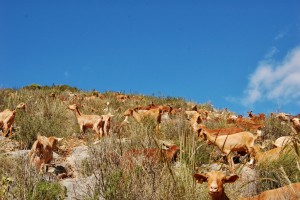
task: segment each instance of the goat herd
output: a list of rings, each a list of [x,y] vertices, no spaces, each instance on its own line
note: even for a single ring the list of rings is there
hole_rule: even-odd
[[[292,132],[291,136],[282,136],[272,143],[277,147],[265,152],[254,143],[263,136],[262,131],[266,117],[264,114],[256,115],[248,111],[248,117],[237,116],[229,112],[220,113],[199,109],[195,106],[188,110],[162,105],[156,105],[152,102],[149,106],[140,106],[127,110],[123,113],[124,119],[115,130],[120,131],[126,126],[131,126],[127,118],[131,117],[139,123],[143,123],[144,118],[152,118],[155,122],[155,131],[160,132],[162,122],[171,119],[170,116],[181,114],[185,115],[189,121],[191,131],[195,134],[195,138],[200,141],[205,141],[216,146],[226,157],[230,169],[231,175],[227,175],[220,171],[212,171],[205,174],[193,174],[198,183],[208,182],[208,192],[213,200],[228,199],[222,184],[235,182],[239,177],[235,173],[234,158],[245,154],[249,155],[249,160],[248,165],[253,166],[257,163],[267,160],[276,160],[285,149],[290,148],[292,142],[298,134],[300,129],[299,116],[293,116],[282,113],[276,114],[271,113],[270,116],[281,121],[281,122],[290,124]],[[81,113],[77,104],[70,104],[67,108],[73,111],[75,115],[80,129],[82,139],[87,128],[93,130],[99,140],[103,137],[109,137],[111,130],[111,122],[113,115],[109,113],[104,115],[89,115]],[[53,158],[53,151],[57,148],[57,144],[62,138],[38,136],[31,149],[29,155],[31,164],[40,170],[46,165],[50,163]],[[154,164],[159,161],[163,160],[167,162],[171,162],[176,161],[180,148],[176,145],[164,145],[163,149],[158,148],[146,149],[131,149],[124,153],[126,162],[122,164],[127,166],[132,164],[131,159],[142,155],[152,163]],[[280,188],[266,191],[256,196],[242,199],[300,199],[300,183],[294,183]],[[15,117],[18,109],[26,109],[26,103],[20,103],[15,110],[6,109],[0,113],[0,125],[2,132],[2,136],[6,137],[13,134],[12,129]],[[222,117],[226,119],[226,122],[231,125],[226,128],[210,129],[204,123],[211,120],[217,120]]]

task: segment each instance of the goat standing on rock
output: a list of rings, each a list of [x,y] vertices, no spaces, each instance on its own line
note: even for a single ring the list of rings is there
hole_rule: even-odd
[[[59,138],[51,136],[52,137],[47,137],[38,135],[37,138],[37,139],[32,146],[31,151],[30,149],[29,156],[31,165],[35,166],[40,172],[44,165],[48,164],[52,161],[53,157],[53,151],[56,151],[57,149],[57,143],[63,139],[64,138]]]

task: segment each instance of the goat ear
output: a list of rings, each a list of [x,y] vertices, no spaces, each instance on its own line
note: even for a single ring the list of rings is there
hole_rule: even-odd
[[[225,183],[232,183],[236,181],[239,177],[238,175],[229,175],[231,176],[226,176],[225,179]]]
[[[168,147],[164,142],[162,145],[162,149],[164,150],[168,150],[169,149],[169,145]]]
[[[36,144],[36,149],[42,149],[43,145],[39,140],[38,140]]]
[[[56,137],[55,139],[59,142],[65,138],[60,138]]]
[[[198,116],[196,122],[197,120],[197,124],[203,123],[202,122],[202,120],[200,116]]]
[[[207,182],[208,178],[207,175],[201,174],[194,174],[194,178],[196,179],[198,183],[202,184],[203,182]]]

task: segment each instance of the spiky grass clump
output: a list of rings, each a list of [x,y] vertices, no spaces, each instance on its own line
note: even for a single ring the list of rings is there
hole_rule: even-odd
[[[131,145],[116,143],[115,140],[108,140],[90,148],[91,155],[94,157],[85,161],[83,165],[83,174],[96,177],[96,182],[95,186],[92,186],[88,196],[86,198],[98,199],[100,197],[107,199],[197,199],[205,196],[202,190],[196,189],[192,175],[193,169],[188,165],[184,165],[170,164],[166,162],[162,162],[155,165],[146,162],[140,163],[139,162],[124,168],[123,162],[127,162],[121,155],[127,150],[132,148]],[[135,148],[141,149],[150,147],[152,146],[144,146],[146,143],[137,143]],[[148,145],[157,143],[153,141],[152,142],[148,142]]]
[[[0,193],[1,199],[30,199],[34,200],[39,199],[48,199],[46,200],[55,199],[64,199],[65,195],[65,191],[59,183],[54,181],[45,181],[43,177],[38,174],[36,170],[31,167],[26,156],[23,158],[13,158],[0,155]]]
[[[280,122],[280,120],[279,120],[274,117],[269,117],[265,122],[263,130],[264,134],[264,139],[268,139],[275,140],[280,137],[282,136],[286,136],[290,135],[292,131],[291,126],[291,125],[289,122],[285,123]]]
[[[267,160],[258,165],[256,169],[259,175],[259,187],[257,188],[259,193],[264,191],[267,190],[277,188],[286,185],[290,183],[299,182],[300,180],[300,172],[299,163],[300,159],[299,158],[296,154],[294,149],[291,147],[286,147],[282,152],[278,160],[268,161]]]

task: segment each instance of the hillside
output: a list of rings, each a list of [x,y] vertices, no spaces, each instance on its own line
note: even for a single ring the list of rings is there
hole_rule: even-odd
[[[235,183],[226,185],[226,192],[230,199],[238,199],[245,196],[252,196],[267,190],[277,188],[292,182],[300,182],[300,162],[297,143],[299,136],[298,130],[290,120],[282,120],[277,113],[264,113],[266,117],[257,121],[247,116],[241,117],[244,121],[238,125],[236,121],[231,122],[230,117],[236,115],[228,109],[218,110],[208,103],[197,105],[182,98],[149,96],[138,94],[125,94],[114,92],[83,91],[66,85],[41,86],[34,84],[18,89],[0,89],[0,113],[6,109],[14,110],[21,101],[26,104],[26,109],[17,109],[13,127],[13,134],[8,137],[0,136],[0,199],[173,199],[210,199],[206,184],[196,184],[193,175],[199,172],[207,172],[212,169],[225,171],[229,173],[228,163],[224,162],[223,156],[216,146],[203,140],[201,132],[195,134],[189,124],[192,117],[188,117],[185,111],[197,110],[201,114],[196,126],[211,129],[231,128],[236,127],[257,134],[253,127],[258,127],[262,132],[254,143],[264,147],[263,152],[273,148],[272,143],[281,136],[293,136],[293,145],[285,148],[289,151],[277,159],[270,161],[264,160],[252,166],[248,166],[246,157],[241,156],[240,161],[234,165],[235,173],[240,177]],[[59,143],[51,164],[40,172],[29,163],[28,153],[39,135],[63,138]],[[92,129],[88,129],[81,135],[75,113],[67,107],[73,104],[77,105],[80,112],[87,115],[99,115],[112,114],[109,137],[104,135],[100,140]],[[160,159],[157,163],[148,159],[132,163],[124,167],[127,156],[132,157],[131,151],[137,152],[150,148],[162,149],[163,144],[169,145],[174,144],[181,148],[176,160]],[[133,117],[125,118],[124,113],[131,109],[136,110],[152,106],[159,106],[160,118],[154,120],[150,117],[145,117],[139,122]]]

